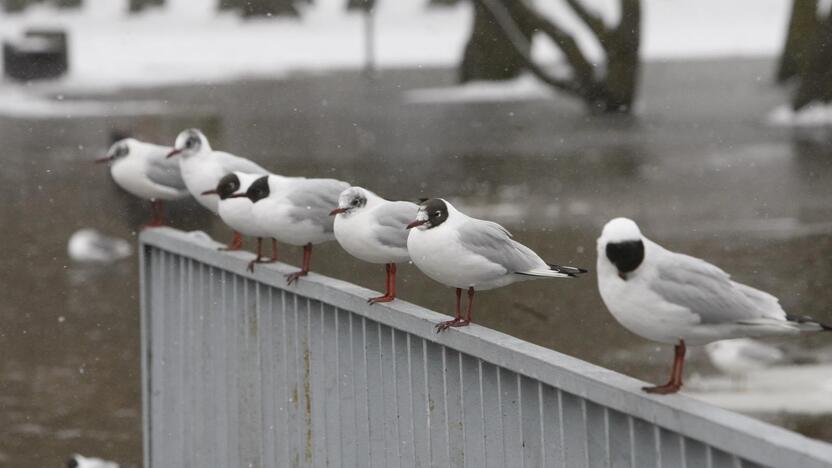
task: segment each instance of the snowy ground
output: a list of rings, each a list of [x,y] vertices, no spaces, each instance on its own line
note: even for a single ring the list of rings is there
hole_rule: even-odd
[[[182,82],[214,82],[243,76],[276,75],[296,70],[313,70],[361,67],[364,60],[362,15],[343,12],[344,0],[317,0],[300,19],[264,19],[245,21],[230,14],[215,15],[213,1],[169,0],[166,7],[131,16],[126,15],[126,0],[86,0],[82,11],[59,13],[47,7],[32,8],[20,15],[0,15],[0,35],[11,39],[26,27],[56,26],[69,30],[72,54],[70,75],[61,84],[62,88],[102,91],[127,86],[146,86]],[[782,43],[788,12],[788,3],[781,0],[700,0],[644,0],[644,54],[646,60],[744,55],[770,55],[776,53]],[[426,8],[426,0],[381,0],[377,12],[377,62],[380,67],[447,66],[458,62],[470,27],[472,14],[468,2],[452,8]],[[593,40],[561,2],[537,0],[538,7],[551,17],[557,16],[567,28],[576,32],[579,42],[590,48],[594,46]],[[543,38],[535,42],[534,55],[541,61],[557,58],[556,50]],[[614,0],[585,0],[613,19],[618,2]],[[6,82],[0,88],[12,86]]]

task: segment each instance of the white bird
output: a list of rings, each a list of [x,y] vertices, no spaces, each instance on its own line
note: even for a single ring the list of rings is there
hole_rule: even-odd
[[[666,385],[643,388],[650,393],[675,393],[682,387],[682,374],[686,345],[701,345],[715,341],[733,338],[794,334],[804,331],[830,330],[828,326],[803,316],[788,315],[782,308],[777,298],[767,293],[731,280],[729,275],[717,267],[700,259],[667,250],[643,236],[635,222],[626,218],[616,218],[606,224],[597,243],[597,271],[600,295],[612,315],[628,330],[650,340],[675,345],[675,358],[670,380]]]
[[[334,240],[333,219],[329,214],[333,206],[337,204],[340,193],[350,185],[334,179],[308,179],[300,177],[286,177],[272,174],[258,178],[252,183],[245,194],[234,195],[234,197],[246,196],[253,202],[252,213],[259,227],[271,237],[289,245],[304,246],[303,264],[301,270],[287,276],[287,283],[291,284],[309,273],[313,245]]]
[[[785,354],[781,349],[749,338],[738,338],[713,342],[705,345],[705,350],[712,364],[723,373],[734,376],[742,376],[751,372],[767,368],[785,361]]]
[[[241,172],[233,172],[220,179],[216,189],[205,191],[201,195],[218,195],[219,199],[218,208],[218,213],[223,222],[234,230],[246,236],[255,237],[257,241],[256,258],[249,263],[248,270],[253,272],[256,263],[273,263],[277,261],[277,249],[276,240],[272,238],[272,255],[270,259],[264,260],[262,254],[262,240],[271,236],[268,232],[262,229],[256,221],[252,212],[253,202],[244,195],[253,182],[262,176],[258,174],[249,174]]]
[[[124,258],[129,257],[132,253],[132,248],[130,243],[123,239],[107,236],[92,228],[86,228],[75,231],[68,241],[67,250],[68,255],[73,261],[85,263],[111,263]]]
[[[180,172],[179,165],[174,161],[168,161],[165,156],[171,151],[169,147],[144,142],[131,138],[127,138],[115,142],[109,149],[105,157],[97,159],[96,163],[110,163],[110,170],[113,180],[124,190],[136,197],[151,201],[151,219],[144,227],[152,227],[161,226],[164,221],[163,201],[181,199],[189,195]]]
[[[456,314],[454,319],[437,325],[437,331],[468,325],[472,318],[472,306],[475,290],[485,290],[507,285],[515,282],[543,278],[563,278],[574,277],[587,271],[580,268],[548,264],[529,248],[513,240],[511,234],[497,223],[472,218],[459,211],[444,199],[430,199],[421,204],[415,220],[406,227],[411,230],[407,244],[412,261],[425,274],[436,281],[456,289]],[[462,289],[468,289],[468,304],[466,318],[462,318],[460,305]]]
[[[395,280],[397,263],[408,262],[410,258],[407,247],[408,231],[402,228],[417,216],[418,207],[415,203],[403,201],[389,201],[364,188],[354,186],[343,191],[339,197],[338,205],[330,214],[335,215],[334,226],[334,235],[339,244],[350,254],[366,262],[385,264],[386,274],[386,288],[383,296],[368,299],[368,303],[389,302],[396,298]]]
[[[119,468],[119,464],[114,462],[92,457],[85,457],[76,453],[68,459],[66,463],[66,468]]]
[[[213,150],[204,134],[200,130],[191,128],[183,131],[177,136],[173,150],[168,153],[167,157],[180,156],[179,164],[184,182],[191,195],[202,205],[213,212],[218,213],[219,202],[218,197],[203,193],[216,188],[220,179],[229,173],[236,171],[247,173],[265,175],[269,172],[250,160],[224,152]],[[233,239],[224,250],[239,250],[242,246],[242,240],[239,233],[235,231]]]

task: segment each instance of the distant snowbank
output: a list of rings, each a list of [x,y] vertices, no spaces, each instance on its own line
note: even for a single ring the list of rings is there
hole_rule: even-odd
[[[825,127],[832,126],[832,104],[825,104],[813,103],[796,112],[788,105],[781,106],[771,111],[766,119],[767,123],[774,126],[789,127]]]
[[[126,0],[86,0],[82,11],[61,12],[44,6],[29,9],[22,15],[0,16],[0,35],[11,37],[28,27],[57,26],[69,30],[72,55],[70,76],[58,84],[63,87],[98,90],[172,83],[209,83],[244,76],[275,76],[288,71],[361,67],[364,59],[362,15],[343,11],[344,0],[316,0],[299,19],[263,19],[246,21],[227,13],[216,15],[210,1],[168,0],[166,6],[130,16],[126,12]],[[781,45],[788,14],[788,3],[781,0],[644,0],[643,56],[648,59],[774,54]],[[426,8],[427,0],[381,0],[376,15],[377,43],[376,58],[379,67],[454,65],[459,61],[473,19],[469,2],[448,8]],[[537,6],[550,17],[558,17],[565,28],[576,31],[579,43],[597,51],[593,40],[561,1],[537,1]],[[547,39],[541,38],[533,44],[536,59],[549,62],[559,56]],[[617,2],[613,0],[586,0],[614,20]]]
[[[415,89],[407,91],[404,96],[404,101],[412,103],[473,102],[488,102],[534,100],[546,99],[552,95],[552,89],[532,75],[524,74],[514,79],[500,82],[484,81],[476,81],[457,86]]]

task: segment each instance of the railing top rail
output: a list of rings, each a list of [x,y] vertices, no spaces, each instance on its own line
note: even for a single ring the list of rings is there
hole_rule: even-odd
[[[296,269],[283,263],[260,265],[253,274],[246,270],[250,253],[217,251],[218,243],[202,241],[184,232],[169,228],[143,230],[139,238],[143,249],[150,246],[195,259],[208,265],[353,312],[369,319],[471,355],[592,401],[600,405],[637,417],[760,464],[779,466],[828,467],[832,462],[832,445],[805,437],[797,433],[704,403],[682,395],[654,396],[641,391],[643,382],[595,365],[478,325],[449,330],[440,334],[434,333],[434,325],[446,316],[404,301],[368,306],[365,300],[372,292],[354,284],[312,273],[293,286],[286,286],[283,275]]]

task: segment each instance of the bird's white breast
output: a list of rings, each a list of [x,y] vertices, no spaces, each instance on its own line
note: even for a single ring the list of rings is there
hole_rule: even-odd
[[[383,245],[378,239],[374,230],[380,228],[370,208],[346,215],[337,215],[334,224],[334,234],[341,247],[352,255],[364,261],[372,263],[400,263],[408,261],[410,257],[406,248],[396,248]],[[407,237],[407,232],[402,225],[402,235]]]
[[[459,240],[457,231],[451,228],[447,222],[435,228],[422,230],[417,228],[411,229],[408,239],[408,248],[412,261],[425,274],[436,281],[455,288],[464,288],[473,287],[478,290],[484,290],[502,286],[521,279],[517,275],[511,274],[498,264],[489,261],[484,257],[473,253],[465,248]]]
[[[225,224],[244,235],[255,237],[268,237],[267,233],[261,229],[256,221],[252,212],[253,203],[247,198],[229,198],[218,202],[218,213]]]
[[[214,161],[210,157],[197,155],[195,156],[183,157],[180,162],[180,166],[182,177],[188,190],[195,199],[202,205],[215,213],[218,213],[218,204],[219,198],[215,195],[202,195],[203,192],[216,189],[219,181],[223,177],[227,174],[221,165]]]
[[[310,219],[297,219],[290,214],[298,214],[293,208],[297,208],[280,193],[275,193],[253,204],[252,212],[260,229],[280,242],[297,246],[302,246],[310,243],[317,244],[330,241],[335,239],[333,232],[326,232],[320,223],[314,222]],[[328,218],[325,222],[332,222]]]

